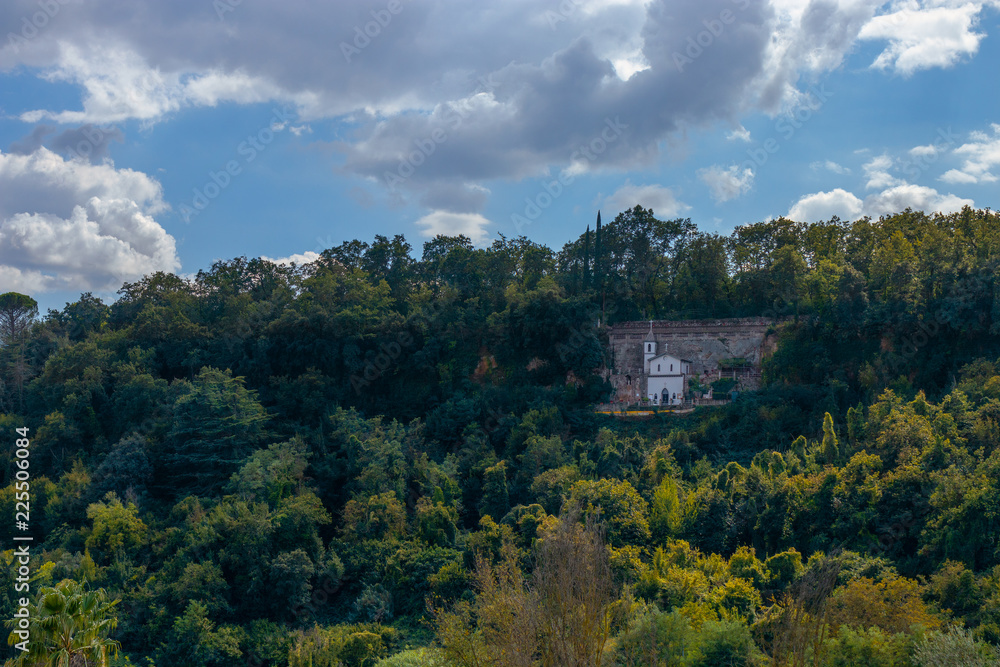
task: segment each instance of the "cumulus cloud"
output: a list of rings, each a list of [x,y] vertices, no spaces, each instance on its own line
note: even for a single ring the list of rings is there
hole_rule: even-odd
[[[839,188],[832,191],[816,193],[804,196],[792,206],[786,217],[792,220],[804,222],[814,222],[828,220],[834,216],[847,220],[854,220],[861,216],[863,208],[863,201],[851,193]]]
[[[978,183],[979,179],[975,176],[957,169],[950,169],[943,174],[940,178],[940,180],[950,184],[964,184],[969,185]]]
[[[991,124],[992,135],[986,132],[975,132],[971,134],[970,141],[956,148],[954,154],[966,157],[961,170],[951,170],[943,175],[940,179],[952,183],[992,183],[997,181],[999,177],[990,170],[1000,165],[1000,124]]]
[[[939,152],[939,147],[933,144],[923,145],[914,147],[910,149],[909,153],[912,157],[921,158],[936,157]]]
[[[813,193],[800,198],[790,209],[787,217],[793,220],[804,222],[813,222],[826,220],[835,215],[845,220],[855,220],[863,216],[875,217],[896,213],[909,208],[930,213],[936,212],[947,213],[957,212],[965,206],[975,206],[974,201],[949,194],[943,194],[929,187],[903,183],[868,196],[863,200],[852,193],[839,188],[828,192]]]
[[[495,179],[541,178],[555,170],[571,174],[648,166],[686,128],[720,122],[737,129],[730,137],[746,140],[739,118],[751,111],[777,112],[804,102],[801,86],[840,66],[860,39],[888,43],[875,65],[905,73],[928,67],[947,66],[975,52],[982,35],[975,26],[983,7],[998,0],[901,0],[877,17],[886,0],[780,0],[737,2],[730,0],[583,0],[543,7],[533,0],[510,0],[488,6],[456,0],[401,3],[401,10],[374,24],[372,12],[386,12],[385,0],[318,3],[238,3],[221,17],[207,3],[98,0],[60,4],[59,14],[30,42],[0,44],[0,72],[24,67],[49,81],[70,84],[80,91],[79,103],[67,107],[7,109],[28,123],[105,124],[137,119],[149,125],[187,108],[270,102],[293,105],[298,113],[289,129],[300,135],[322,118],[348,121],[335,147],[342,171],[383,185],[393,202],[419,204],[430,210],[469,214],[483,211],[489,193],[476,189]],[[0,34],[19,31],[22,17],[38,10],[33,0],[11,0],[0,7]],[[742,192],[744,173],[738,173],[718,199]],[[707,26],[725,13],[733,19],[712,33]]]
[[[863,166],[863,169],[867,178],[866,189],[881,189],[902,184],[903,181],[893,176],[889,171],[893,167],[894,163],[893,159],[885,153],[874,158]]]
[[[919,3],[912,1],[896,2],[894,11],[875,17],[864,26],[859,35],[862,40],[885,40],[890,43],[871,65],[876,68],[893,70],[907,77],[919,70],[937,67],[950,67],[964,58],[975,54],[985,34],[975,31],[981,11],[987,6],[1000,7],[994,0],[975,2],[964,0],[925,0]]]
[[[929,213],[933,212],[950,213],[959,211],[965,206],[974,206],[974,200],[961,198],[951,194],[942,194],[933,188],[911,184],[898,185],[866,198],[865,203],[865,214],[873,216],[885,215],[898,212],[909,208]]]
[[[751,135],[748,129],[747,129],[741,125],[738,128],[728,133],[726,138],[731,141],[738,141],[749,142],[751,139]]]
[[[68,161],[42,146],[29,156],[0,153],[0,272],[8,283],[22,286],[30,291],[73,290],[105,291],[119,288],[121,283],[158,270],[175,271],[180,267],[174,240],[152,216],[166,208],[159,183],[144,174],[127,169],[117,170],[110,164],[94,165],[81,160]]]
[[[652,209],[656,215],[662,218],[670,218],[675,217],[690,209],[690,206],[678,200],[675,193],[671,188],[658,185],[634,185],[628,181],[607,199],[608,207],[620,210],[630,209],[637,205]]]
[[[716,165],[697,171],[700,180],[709,186],[713,199],[721,203],[738,197],[746,193],[751,189],[754,179],[754,171],[748,167],[741,169],[736,165],[732,165],[727,168]]]
[[[673,54],[687,48],[689,38],[705,30],[704,22],[734,8],[731,0],[679,3],[663,0],[597,0],[577,3],[555,22],[532,0],[514,0],[490,7],[487,21],[481,6],[450,0],[437,3],[408,3],[384,25],[363,33],[385,2],[241,4],[220,21],[213,11],[195,11],[186,4],[139,1],[111,8],[107,2],[67,4],[44,32],[17,50],[0,46],[0,70],[23,64],[38,68],[49,81],[71,83],[83,91],[79,108],[23,108],[19,116],[28,122],[109,123],[135,118],[151,124],[186,107],[273,101],[294,104],[299,111],[296,128],[317,118],[350,118],[352,131],[336,148],[345,155],[345,171],[382,182],[401,165],[418,167],[391,194],[433,208],[466,212],[485,203],[467,183],[540,176],[571,165],[575,172],[646,165],[656,158],[663,139],[683,124],[734,121],[747,102],[769,49],[773,12],[767,3],[752,3],[734,13],[734,23],[682,73],[674,65]],[[406,164],[418,144],[438,135],[437,129],[447,134],[412,165]],[[430,185],[451,180],[453,201]],[[15,25],[21,14],[11,11],[8,21]]]
[[[469,237],[475,245],[483,245],[489,240],[487,228],[491,221],[479,214],[465,213],[455,213],[447,211],[434,211],[418,219],[415,224],[423,228],[421,232],[424,237],[432,238],[438,235],[453,236],[463,235]]]
[[[801,72],[816,73],[829,71],[838,68],[856,41],[861,30],[871,19],[884,0],[772,0],[775,16],[772,26],[772,39],[766,54],[766,67],[755,88],[759,91],[758,104],[765,110],[776,111],[784,105],[797,106],[804,102],[803,95],[796,86]]]
[[[272,258],[265,256],[260,257],[275,264],[284,265],[288,265],[295,264],[299,266],[313,262],[320,257],[320,253],[313,251],[304,251],[306,252],[293,254],[286,257],[278,258]]]

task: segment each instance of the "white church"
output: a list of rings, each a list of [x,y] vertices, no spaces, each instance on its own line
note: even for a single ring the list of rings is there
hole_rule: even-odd
[[[649,333],[644,340],[644,373],[646,377],[646,396],[653,405],[679,405],[683,403],[686,377],[690,374],[690,361],[676,357],[667,353],[667,346],[664,342],[662,354],[657,350],[658,345],[653,334],[651,321]]]

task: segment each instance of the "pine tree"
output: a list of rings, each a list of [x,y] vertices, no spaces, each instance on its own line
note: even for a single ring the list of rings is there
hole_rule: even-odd
[[[0,346],[6,346],[12,350],[12,377],[17,391],[19,408],[23,410],[24,404],[23,391],[27,373],[24,344],[27,333],[37,314],[37,302],[29,296],[14,292],[0,294]]]

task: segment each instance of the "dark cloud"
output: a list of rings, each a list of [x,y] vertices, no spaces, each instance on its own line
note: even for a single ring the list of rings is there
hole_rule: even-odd
[[[100,162],[109,156],[109,146],[112,141],[120,143],[124,141],[124,133],[115,126],[105,127],[89,124],[56,133],[56,126],[40,124],[27,136],[12,143],[9,148],[10,153],[21,155],[30,155],[43,146],[70,159],[78,158],[93,162]]]
[[[48,144],[53,151],[71,157],[78,157],[90,160],[92,162],[101,161],[108,156],[108,148],[112,141],[120,143],[124,142],[124,133],[116,126],[102,127],[92,124],[87,124],[78,128],[66,130],[53,138]]]
[[[28,155],[34,152],[43,145],[46,137],[54,132],[56,128],[50,125],[41,124],[35,127],[30,134],[19,140],[12,142],[8,148],[8,152],[20,155]]]
[[[625,81],[618,77],[611,62],[597,54],[590,39],[580,39],[538,64],[514,64],[491,74],[496,90],[469,99],[442,104],[429,114],[408,114],[391,117],[364,131],[354,143],[346,145],[346,168],[382,181],[391,188],[423,192],[426,204],[440,181],[483,181],[541,175],[548,167],[563,168],[575,163],[580,170],[607,167],[631,168],[648,162],[657,155],[661,141],[682,124],[699,124],[734,118],[744,107],[748,87],[761,74],[771,12],[756,3],[736,12],[732,0],[716,0],[695,6],[661,1],[650,4],[643,33],[643,52],[650,67]],[[675,54],[685,54],[690,41],[707,30],[705,24],[729,10],[734,18],[680,69]]]
[[[489,190],[483,187],[449,181],[436,181],[427,184],[426,188],[420,199],[420,205],[433,210],[441,210],[456,213],[476,213],[483,210],[488,200]]]
[[[24,119],[106,123],[135,117],[152,123],[183,107],[275,101],[297,105],[301,121],[329,118],[348,120],[355,133],[338,146],[344,172],[382,182],[394,203],[414,202],[465,213],[485,205],[485,191],[469,185],[539,176],[561,170],[628,169],[651,164],[672,138],[687,128],[722,121],[733,127],[748,110],[778,111],[793,100],[802,75],[815,76],[838,66],[883,0],[811,0],[800,12],[794,3],[759,0],[673,0],[543,3],[527,0],[483,4],[454,0],[359,0],[350,2],[193,0],[98,0],[66,4],[31,41],[0,47],[0,71],[23,65],[44,68],[49,78],[77,84],[83,89],[82,110],[22,110]],[[0,8],[0,34],[15,32],[38,7],[34,1],[14,0]],[[42,142],[65,153],[80,139],[65,132],[54,139],[34,135],[17,144],[20,151]],[[108,141],[122,139],[110,133],[106,142],[94,144],[90,160],[104,158]]]

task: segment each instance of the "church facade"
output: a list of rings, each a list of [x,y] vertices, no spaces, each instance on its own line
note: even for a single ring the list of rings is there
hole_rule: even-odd
[[[690,374],[691,361],[669,354],[666,350],[668,344],[662,344],[662,352],[658,349],[658,344],[653,336],[652,327],[649,334],[644,342],[644,359],[643,366],[645,378],[645,396],[652,405],[679,405],[683,402],[686,389],[686,379]]]
[[[712,381],[725,377],[735,379],[740,391],[755,389],[759,382],[761,361],[765,353],[773,344],[768,342],[769,330],[776,326],[775,321],[762,318],[621,322],[607,327],[609,345],[606,376],[614,388],[612,403],[621,404],[645,403],[660,406],[676,406],[684,402],[693,380],[698,379],[699,389],[710,386]]]

